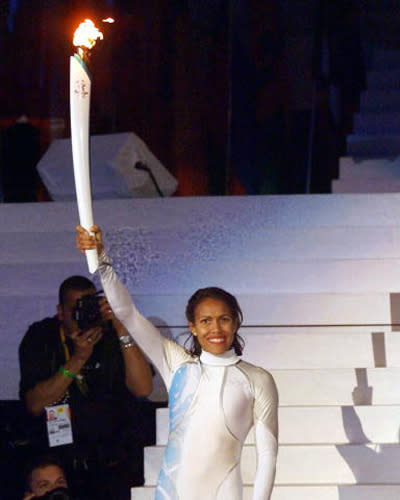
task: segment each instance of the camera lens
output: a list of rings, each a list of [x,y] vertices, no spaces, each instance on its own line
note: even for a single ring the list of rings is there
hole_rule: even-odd
[[[43,497],[47,500],[71,500],[71,498],[69,494],[69,491],[65,488],[58,488],[49,492]]]

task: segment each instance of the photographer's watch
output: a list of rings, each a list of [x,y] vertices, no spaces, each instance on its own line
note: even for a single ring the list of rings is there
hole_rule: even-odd
[[[129,335],[124,335],[119,337],[119,340],[121,348],[125,349],[130,348],[135,346],[136,344],[133,338]]]

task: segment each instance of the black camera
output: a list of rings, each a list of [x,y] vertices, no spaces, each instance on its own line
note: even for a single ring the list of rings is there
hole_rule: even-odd
[[[98,296],[103,292],[99,291],[98,293],[85,295],[80,298],[76,300],[76,306],[73,312],[73,317],[77,322],[80,329],[84,331],[97,326],[101,325],[103,321],[100,309],[100,301],[103,296]]]
[[[68,489],[63,487],[60,487],[48,492],[44,495],[45,496],[39,497],[43,500],[72,500],[72,498],[70,494]]]

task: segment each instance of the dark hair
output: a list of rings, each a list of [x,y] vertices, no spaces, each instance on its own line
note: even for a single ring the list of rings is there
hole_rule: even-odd
[[[56,456],[48,454],[49,455],[42,455],[36,456],[29,461],[25,467],[24,474],[25,486],[28,492],[31,487],[30,485],[32,477],[33,472],[37,469],[41,469],[50,466],[55,466],[59,467],[61,471],[65,474],[64,465]]]
[[[228,306],[234,320],[237,324],[237,330],[234,335],[234,339],[232,343],[232,347],[237,355],[242,355],[245,343],[242,337],[237,333],[242,323],[243,319],[243,314],[237,300],[233,295],[221,288],[217,287],[208,287],[206,288],[198,289],[190,298],[187,304],[185,313],[186,313],[187,322],[194,323],[195,319],[195,311],[197,306],[205,299],[210,298],[222,301]],[[193,356],[197,356],[201,354],[201,346],[196,336],[192,335],[185,341],[185,345],[190,342],[190,344],[187,348],[188,352]]]
[[[63,304],[66,296],[67,292],[71,290],[75,290],[84,291],[90,289],[96,290],[94,283],[89,279],[83,276],[75,275],[68,278],[63,281],[59,288],[59,304]]]

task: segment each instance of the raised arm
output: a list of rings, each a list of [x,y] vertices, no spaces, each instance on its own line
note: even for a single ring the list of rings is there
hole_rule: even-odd
[[[269,373],[263,371],[261,376],[256,380],[255,387],[254,420],[254,427],[257,457],[257,469],[254,483],[253,500],[269,500],[271,496],[274,483],[278,448],[278,395],[274,380]]]
[[[136,308],[129,293],[123,284],[119,280],[112,266],[111,261],[105,252],[101,236],[101,232],[98,226],[91,227],[94,236],[92,236],[84,229],[79,226],[77,228],[77,246],[79,250],[84,251],[88,249],[97,248],[99,255],[99,272],[104,292],[111,307],[116,316],[121,322],[143,351],[151,360],[160,372],[166,383],[168,383],[169,377],[169,367],[167,363],[165,352],[165,344],[170,342],[163,338],[158,329],[141,314]]]

